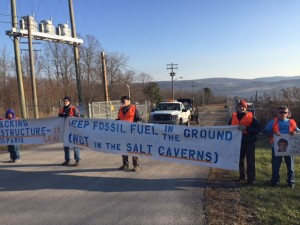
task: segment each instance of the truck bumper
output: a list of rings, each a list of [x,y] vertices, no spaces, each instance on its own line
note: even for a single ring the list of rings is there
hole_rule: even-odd
[[[156,124],[167,124],[178,125],[179,123],[179,121],[155,121],[149,120],[148,124],[149,123]]]

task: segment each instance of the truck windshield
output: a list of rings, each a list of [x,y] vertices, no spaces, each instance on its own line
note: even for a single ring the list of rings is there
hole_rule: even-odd
[[[175,110],[179,111],[180,109],[180,104],[166,104],[162,103],[157,106],[157,110]]]

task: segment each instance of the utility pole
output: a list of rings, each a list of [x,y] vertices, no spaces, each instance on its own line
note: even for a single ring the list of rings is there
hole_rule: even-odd
[[[83,97],[82,92],[80,75],[79,64],[79,55],[78,46],[76,43],[74,44],[73,45],[74,54],[75,66],[76,79],[77,85],[78,97],[79,105],[83,105]],[[76,38],[76,29],[74,15],[73,5],[73,1],[71,0],[69,0],[69,9],[70,13],[71,29],[72,37],[75,38]]]
[[[22,118],[27,118],[26,105],[24,91],[23,82],[23,78],[21,66],[20,53],[19,40],[17,36],[13,36],[14,49],[15,59],[16,69],[18,85],[19,99],[20,103],[21,113]],[[11,0],[11,6],[12,24],[12,28],[16,30],[17,28],[18,23],[16,9],[16,2],[15,0]]]
[[[107,102],[109,101],[108,90],[107,78],[106,73],[106,60],[104,52],[101,52],[102,69],[103,73],[103,85],[104,91],[105,101]]]
[[[72,38],[66,35],[56,35],[51,32],[37,31],[34,29],[29,28],[31,24],[31,21],[28,21],[28,17],[24,19],[27,23],[27,29],[23,27],[18,30],[18,25],[16,4],[16,0],[11,0],[11,4],[12,26],[11,30],[6,31],[6,35],[14,37],[13,38],[16,69],[18,85],[19,97],[21,108],[21,115],[23,118],[27,118],[27,115],[25,99],[23,84],[22,72],[20,56],[19,38],[28,38],[29,45],[30,57],[33,58],[32,47],[32,39],[50,41],[56,43],[63,43],[75,46],[74,47],[75,68],[77,84],[78,96],[78,101],[82,106],[83,100],[81,87],[81,83],[79,67],[79,61],[78,46],[83,43],[83,39],[76,39],[76,30],[75,26],[72,0],[69,0],[69,4],[70,14],[72,29]],[[38,118],[37,106],[37,98],[34,92],[36,88],[35,82],[35,78],[33,76],[32,79],[33,99],[34,103],[35,117]],[[30,66],[31,70],[31,75],[34,74],[34,64],[32,59]]]
[[[131,93],[130,92],[130,85],[126,84],[128,85],[126,85],[128,89],[128,97],[130,98]]]
[[[195,84],[194,86],[194,81],[192,81],[192,99],[194,103],[194,90]]]
[[[172,70],[177,69],[179,68],[177,67],[173,67],[178,65],[179,64],[175,64],[171,63],[172,64],[168,64],[166,65],[171,67],[167,67],[167,69],[171,69],[171,73],[170,73],[172,85],[172,98],[174,101],[174,80],[175,72]]]
[[[32,43],[32,25],[30,19],[32,17],[28,16],[27,15],[28,33],[28,41],[29,51],[30,67],[31,79],[32,91],[34,110],[34,118],[38,119],[39,118],[38,111],[38,103],[36,89],[35,69],[34,64],[34,55]]]
[[[205,95],[205,88],[203,88],[202,102],[202,107],[204,107],[204,101],[205,97],[204,99]]]

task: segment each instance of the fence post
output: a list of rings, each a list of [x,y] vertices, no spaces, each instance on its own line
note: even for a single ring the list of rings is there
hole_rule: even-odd
[[[88,104],[88,115],[89,117],[87,118],[92,118],[92,110],[90,109],[92,109],[91,105],[93,104],[89,103]]]

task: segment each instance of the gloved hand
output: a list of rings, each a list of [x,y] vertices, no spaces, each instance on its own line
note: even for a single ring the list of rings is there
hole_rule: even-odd
[[[64,118],[68,117],[66,113],[59,113],[59,117],[66,117]]]
[[[238,125],[238,130],[239,130],[243,132],[247,129],[247,127],[243,125]]]

